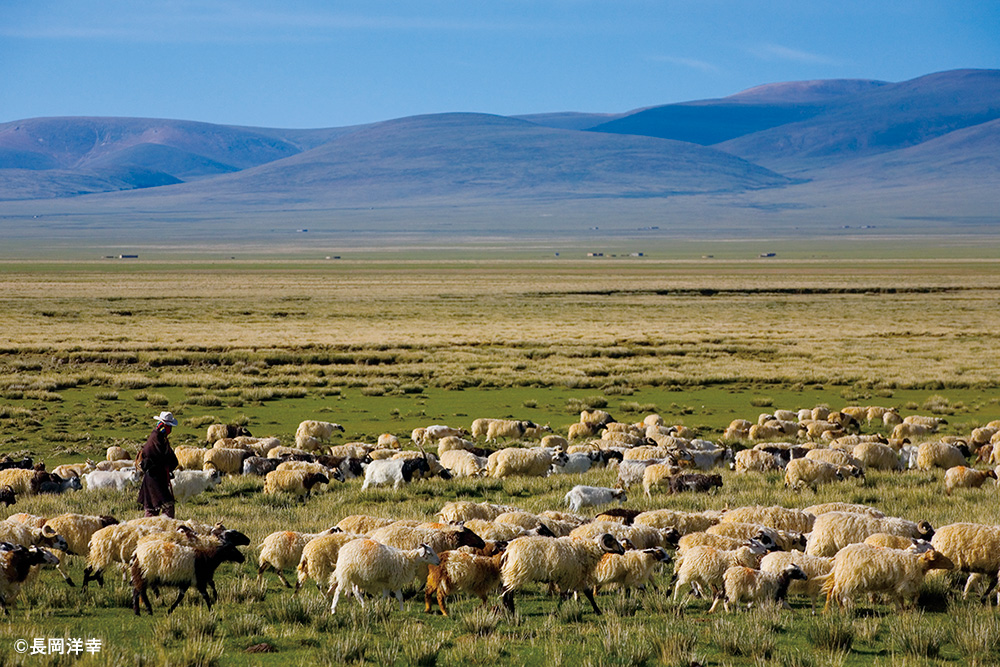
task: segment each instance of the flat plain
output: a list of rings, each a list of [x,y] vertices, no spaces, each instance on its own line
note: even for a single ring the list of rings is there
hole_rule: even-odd
[[[301,418],[340,421],[347,431],[337,442],[372,441],[384,431],[406,438],[413,427],[442,422],[467,428],[475,417],[519,417],[547,424],[562,434],[584,406],[604,407],[623,421],[638,421],[649,411],[717,440],[730,420],[778,408],[880,404],[898,406],[903,414],[946,414],[949,434],[963,435],[1000,415],[1000,308],[1000,266],[993,249],[942,245],[938,252],[844,248],[835,244],[787,244],[765,259],[748,242],[737,246],[685,246],[686,253],[618,250],[596,258],[573,252],[353,252],[335,260],[289,255],[233,259],[184,253],[137,260],[11,260],[0,263],[0,309],[3,319],[0,359],[0,446],[6,454],[28,454],[52,464],[100,457],[111,443],[134,448],[149,432],[151,415],[168,408],[182,419],[173,444],[199,443],[211,421],[244,421],[256,435],[276,435],[289,444]],[[519,597],[519,614],[511,618],[479,611],[475,599],[457,599],[454,619],[422,614],[417,595],[401,614],[386,603],[361,609],[350,599],[334,618],[314,588],[292,596],[271,576],[257,585],[254,548],[247,548],[248,563],[219,573],[220,603],[208,614],[193,595],[177,615],[132,619],[127,589],[112,576],[102,590],[69,589],[50,571],[23,592],[0,636],[3,660],[28,664],[71,664],[79,658],[19,656],[12,650],[14,639],[90,633],[105,640],[99,664],[485,664],[562,664],[579,654],[587,664],[996,664],[1000,659],[1000,626],[993,609],[961,598],[944,580],[926,584],[919,610],[896,615],[885,605],[863,603],[853,612],[810,616],[808,599],[792,599],[793,610],[765,609],[733,616],[706,616],[707,601],[670,602],[665,572],[657,589],[626,597],[617,591],[602,593],[603,618],[572,600],[558,606],[539,589]],[[361,490],[356,479],[302,503],[261,495],[261,480],[235,478],[178,509],[179,517],[225,522],[248,533],[255,545],[274,529],[321,530],[352,513],[428,520],[449,499],[490,500],[535,510],[560,509],[563,494],[575,483],[614,484],[610,469],[571,479],[423,481],[399,490]],[[1000,523],[1000,505],[991,486],[941,501],[941,472],[870,473],[867,479],[795,494],[783,488],[780,475],[737,476],[725,470],[723,492],[704,496],[631,495],[627,507],[695,510],[757,504],[802,507],[829,499],[872,504],[892,514],[937,525],[964,520]],[[70,511],[136,517],[131,495],[78,494],[25,498],[6,511],[47,515]],[[268,642],[278,653],[245,654],[246,646]],[[77,558],[69,567],[78,580],[84,563]]]

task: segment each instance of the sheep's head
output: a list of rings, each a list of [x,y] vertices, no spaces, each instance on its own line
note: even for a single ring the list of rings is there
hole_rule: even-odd
[[[605,533],[598,538],[598,542],[604,551],[609,553],[624,554],[625,550],[619,541],[612,535],[608,533]]]
[[[662,563],[669,563],[672,559],[671,555],[662,547],[651,548],[643,550],[643,553]]]
[[[485,541],[478,535],[470,529],[464,525],[455,531],[457,541],[459,546],[467,546],[478,549],[485,547]]]
[[[932,549],[921,554],[920,559],[926,569],[942,569],[947,570],[954,569],[955,565],[953,561],[937,550]]]
[[[440,558],[436,553],[429,545],[424,543],[419,545],[418,550],[418,560],[433,565],[440,565]]]
[[[627,497],[626,493],[624,489],[617,488],[612,491],[612,497],[622,502],[627,502]]]
[[[795,563],[791,563],[782,570],[782,574],[789,580],[806,580],[809,578],[804,571]]]
[[[928,521],[924,520],[925,521],[920,521],[917,525],[917,529],[919,534],[922,539],[929,540],[934,536],[934,530],[931,525]]]

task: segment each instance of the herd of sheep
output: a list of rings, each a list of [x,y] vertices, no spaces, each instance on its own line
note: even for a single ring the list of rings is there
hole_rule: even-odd
[[[374,443],[330,444],[332,435],[345,429],[331,422],[302,421],[291,448],[276,438],[255,438],[238,426],[216,424],[208,428],[207,447],[179,447],[174,489],[179,502],[211,489],[226,475],[263,475],[265,493],[307,497],[335,482],[363,476],[362,490],[382,484],[398,488],[430,475],[444,478],[576,475],[582,483],[591,468],[615,468],[615,487],[577,484],[565,495],[563,507],[534,514],[515,507],[468,501],[446,502],[433,521],[351,514],[322,532],[277,531],[258,544],[258,579],[271,570],[291,589],[286,572],[296,572],[295,592],[312,580],[335,612],[343,595],[394,594],[403,608],[403,590],[415,583],[425,592],[425,610],[435,601],[445,615],[449,595],[466,592],[485,603],[496,594],[502,607],[514,611],[514,594],[537,583],[563,595],[582,593],[598,614],[597,596],[602,587],[635,588],[651,585],[660,567],[673,561],[673,599],[687,592],[726,607],[785,600],[791,594],[808,596],[813,607],[822,594],[828,605],[850,605],[860,597],[880,595],[901,606],[912,606],[926,574],[932,570],[957,570],[966,575],[965,593],[995,586],[1000,565],[1000,526],[962,522],[933,528],[927,521],[888,516],[872,506],[833,502],[804,508],[752,506],[697,512],[670,509],[632,510],[621,506],[583,512],[625,500],[631,487],[640,484],[649,499],[677,493],[713,492],[723,485],[719,467],[744,475],[782,471],[785,486],[797,490],[864,476],[865,471],[944,468],[946,490],[983,485],[1000,461],[1000,422],[993,422],[963,437],[935,435],[943,420],[915,415],[902,419],[894,409],[855,405],[835,412],[822,408],[761,414],[756,422],[734,419],[718,442],[701,439],[684,426],[668,426],[655,414],[638,423],[620,423],[603,410],[585,411],[564,437],[527,420],[476,419],[469,430],[437,424],[412,431],[412,449],[403,449],[400,436],[384,434]],[[5,610],[23,582],[42,566],[54,565],[72,586],[65,562],[72,555],[86,560],[83,585],[103,583],[105,572],[121,572],[133,586],[133,611],[152,610],[146,591],[149,586],[173,586],[180,591],[171,612],[193,585],[210,607],[215,597],[214,571],[225,562],[242,563],[249,537],[225,526],[155,517],[119,523],[114,517],[73,514],[45,517],[20,513],[0,521],[0,604]],[[138,481],[129,452],[113,446],[104,461],[61,466],[51,471],[0,461],[0,502],[43,491],[39,480],[89,491],[126,489]],[[861,432],[875,424],[889,436]]]

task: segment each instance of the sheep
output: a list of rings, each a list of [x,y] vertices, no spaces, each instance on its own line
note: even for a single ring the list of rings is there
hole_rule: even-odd
[[[805,581],[792,581],[788,593],[807,595],[810,599],[812,612],[815,613],[815,601],[820,595],[822,586],[833,567],[833,557],[812,556],[797,550],[790,551],[777,551],[769,553],[763,557],[760,563],[760,571],[777,574],[792,564],[796,564],[806,575]]]
[[[672,494],[688,491],[697,492],[708,492],[715,488],[721,488],[723,483],[721,475],[717,474],[706,475],[701,473],[695,474],[683,474],[673,475],[669,480],[669,492]]]
[[[797,490],[804,486],[815,489],[818,484],[844,480],[846,476],[863,477],[863,471],[854,466],[840,466],[812,460],[805,458],[791,460],[785,468],[785,487]]]
[[[424,444],[428,442],[436,442],[445,437],[450,436],[455,436],[462,437],[469,434],[464,429],[460,428],[452,427],[445,425],[432,425],[424,428],[421,438],[412,438],[416,444]]]
[[[142,473],[134,468],[116,471],[101,471],[97,470],[83,474],[82,483],[88,491],[124,491],[139,484],[142,478]]]
[[[931,543],[926,540],[897,535],[886,533],[873,533],[865,538],[863,543],[872,546],[903,550],[908,549],[916,553],[921,553],[932,547]]]
[[[448,526],[440,528],[422,528],[414,526],[409,526],[398,522],[375,530],[370,533],[369,537],[382,543],[401,549],[411,549],[420,544],[427,544],[437,553],[467,546],[477,549],[485,547],[485,541],[474,532],[467,527]],[[418,571],[421,578],[426,576],[426,569],[422,567]]]
[[[307,579],[312,578],[320,592],[326,596],[332,583],[331,578],[334,572],[341,548],[350,541],[366,537],[364,534],[351,532],[332,532],[315,537],[308,541],[302,546],[300,559],[296,567],[296,583],[294,589],[296,594]]]
[[[303,500],[309,496],[315,486],[330,483],[330,478],[320,473],[312,473],[295,470],[275,470],[265,475],[264,494],[289,493],[296,496]]]
[[[496,442],[501,438],[507,440],[524,438],[529,429],[537,428],[537,425],[530,421],[518,420],[495,419],[490,421],[487,428],[486,438],[487,442]]]
[[[747,544],[748,540],[742,538],[705,532],[693,532],[680,537],[677,548],[679,552],[684,552],[695,546],[709,546],[724,550],[732,550]],[[767,532],[761,532],[752,538],[767,548],[775,546],[772,539]]]
[[[939,528],[931,539],[931,546],[953,562],[956,569],[966,573],[985,575],[991,579],[991,585],[986,595],[992,590],[996,583],[997,572],[1000,568],[1000,526],[964,522],[945,525]],[[966,595],[970,589],[972,577],[966,587]]]
[[[213,443],[222,438],[234,438],[238,436],[251,436],[251,433],[243,425],[235,424],[226,424],[216,423],[208,426],[206,440],[207,443]]]
[[[783,550],[790,550],[796,548],[805,548],[807,544],[806,536],[799,532],[779,530],[755,523],[732,522],[721,522],[713,526],[708,527],[705,532],[739,538],[746,540],[755,538],[762,533],[768,537],[770,543]]]
[[[656,487],[665,485],[669,487],[670,481],[673,476],[679,472],[679,467],[667,463],[654,463],[645,467],[643,473],[642,482],[645,495],[651,498],[651,490]]]
[[[721,516],[720,523],[758,523],[775,529],[799,533],[808,533],[812,531],[816,516],[808,511],[797,509],[790,509],[779,506],[747,506],[730,509]]]
[[[395,490],[405,483],[409,483],[421,472],[430,472],[430,466],[426,456],[416,458],[408,459],[388,459],[372,461],[365,470],[365,478],[361,488],[364,490],[370,487],[391,482]]]
[[[303,420],[298,426],[296,430],[295,437],[296,446],[305,449],[319,449],[318,444],[329,440],[333,433],[336,431],[344,432],[344,427],[339,424],[324,421],[310,420]]]
[[[454,550],[442,552],[439,556],[440,562],[436,565],[430,565],[425,590],[425,613],[431,612],[431,600],[436,597],[439,609],[444,616],[448,616],[448,611],[445,603],[447,596],[455,592],[467,592],[477,595],[485,608],[489,594],[500,586],[500,565],[503,552],[490,556],[477,555]]]
[[[476,450],[475,453],[479,454],[479,452],[484,451],[479,449],[473,441],[467,440],[457,436],[446,436],[438,441],[438,447],[437,454],[440,459],[446,451],[459,450],[471,451]]]
[[[402,612],[403,606],[402,587],[414,580],[419,564],[440,565],[440,559],[430,546],[422,544],[415,549],[404,551],[364,537],[345,544],[340,550],[332,580],[333,599],[330,612],[335,614],[341,593],[346,589],[352,591],[363,607],[362,591],[371,593],[378,590],[394,592]]]
[[[684,587],[697,587],[703,591],[711,590],[713,597],[718,598],[724,586],[724,573],[730,566],[741,565],[757,568],[766,549],[758,542],[731,550],[723,550],[708,546],[694,546],[682,553],[675,562],[676,580],[672,598],[677,601]]]
[[[596,434],[599,429],[588,423],[575,423],[569,425],[568,430],[567,437],[569,441],[592,437]]]
[[[621,502],[628,501],[625,491],[621,489],[580,485],[575,485],[564,497],[564,502],[572,512],[577,512],[584,507],[597,506],[608,504],[614,500]]]
[[[891,443],[902,443],[906,441],[911,441],[915,438],[928,436],[933,433],[935,429],[922,424],[904,423],[899,423],[894,426],[889,438]]]
[[[185,501],[218,485],[222,477],[218,470],[186,470],[175,472],[172,484],[173,493],[176,501]]]
[[[117,524],[118,520],[111,516],[103,515],[99,516],[75,514],[62,514],[43,521],[42,525],[65,540],[67,550],[54,549],[60,562],[55,566],[69,586],[75,585],[66,568],[66,555],[89,556],[89,543],[94,533],[105,527]]]
[[[618,585],[626,589],[645,587],[650,581],[657,568],[662,564],[671,562],[672,558],[668,552],[662,547],[654,547],[645,549],[636,549],[627,551],[623,554],[609,553],[604,554],[595,569],[593,577],[593,593],[596,597],[601,586],[612,585]]]
[[[947,469],[958,466],[965,466],[967,462],[966,457],[966,452],[963,452],[961,447],[957,447],[943,442],[923,442],[918,447],[916,469],[923,470],[930,470],[936,467]]]
[[[623,460],[619,463],[617,471],[618,478],[617,485],[623,488],[627,489],[636,484],[642,482],[646,467],[658,463],[668,463],[666,459],[650,459],[646,460]],[[679,467],[674,469],[679,473]]]
[[[444,451],[440,458],[440,464],[451,473],[454,478],[471,477],[480,477],[486,474],[488,460],[486,458],[477,456],[471,452],[460,449]]]
[[[89,459],[83,463],[65,464],[61,465],[54,468],[51,473],[65,479],[74,476],[80,477],[85,473],[96,470],[96,463]]]
[[[89,542],[87,564],[85,568],[82,587],[86,588],[91,580],[97,581],[99,585],[103,587],[103,572],[115,564],[126,569],[140,538],[154,532],[160,532],[160,528],[154,526],[129,523],[112,525],[98,530],[93,534]]]
[[[840,502],[831,502],[829,503],[823,503],[806,507],[802,511],[813,515],[817,517],[822,514],[833,512],[849,512],[857,514],[865,514],[879,518],[884,518],[885,514],[876,508],[865,505]]]
[[[739,565],[728,568],[724,574],[724,583],[725,597],[724,608],[728,612],[730,603],[737,605],[745,601],[751,606],[755,601],[772,600],[787,608],[787,597],[789,586],[795,580],[804,581],[808,579],[807,574],[795,563],[786,566],[778,573],[763,571]],[[713,608],[718,603],[716,599]]]
[[[105,471],[121,470],[135,467],[134,460],[128,459],[130,460],[101,461],[96,464],[96,470]]]
[[[9,614],[8,605],[13,602],[21,587],[30,572],[32,567],[37,565],[58,564],[59,560],[56,556],[45,549],[36,547],[29,547],[3,542],[0,546],[0,605],[5,615]]]
[[[313,461],[306,461],[288,460],[280,462],[275,469],[280,471],[287,470],[294,470],[302,472],[308,472],[328,475],[332,474],[332,470],[323,464]]]
[[[40,528],[8,519],[0,522],[0,542],[7,542],[27,547],[34,546],[46,547],[57,551],[68,552],[69,547],[65,539],[56,532],[52,526],[42,525]]]
[[[33,495],[37,493],[37,487],[38,483],[35,480],[35,471],[30,469],[12,468],[0,470],[0,485],[5,486],[9,486],[16,495]]]
[[[505,448],[491,454],[488,458],[487,471],[490,477],[501,478],[518,475],[542,477],[548,475],[551,465],[564,465],[569,460],[564,452],[558,452],[545,448],[537,447],[535,448]]]
[[[625,525],[619,522],[607,522],[593,521],[578,526],[572,529],[568,536],[576,538],[593,539],[605,533],[610,534],[620,541],[628,541],[637,549],[643,549],[657,547],[666,547],[675,548],[681,536],[677,530],[669,527],[661,529],[650,526],[636,525]]]
[[[288,588],[293,588],[284,575],[284,570],[296,567],[301,561],[303,549],[313,539],[340,531],[334,527],[318,533],[307,533],[292,531],[277,531],[270,534],[262,540],[259,553],[257,580],[260,581],[267,570],[273,569],[280,580]]]
[[[469,501],[450,501],[442,507],[437,516],[441,522],[459,523],[471,519],[481,519],[491,521],[505,512],[519,511],[518,508],[509,506],[486,503],[477,503]]]
[[[82,484],[79,477],[73,477],[63,480],[52,474],[50,478],[41,482],[38,487],[38,493],[43,494],[55,494],[62,493],[69,490],[82,490]]]
[[[3,485],[0,489],[0,500],[4,505],[6,507],[16,503],[16,495],[12,486],[8,485]]]
[[[401,445],[398,436],[390,433],[383,433],[378,436],[376,447],[378,449],[400,449]]]
[[[271,471],[276,470],[278,465],[282,462],[280,459],[274,459],[256,456],[252,456],[245,459],[243,463],[242,475],[264,476]]]
[[[207,470],[215,468],[222,474],[238,475],[242,473],[243,463],[247,458],[254,455],[252,451],[234,448],[215,448],[206,450],[203,460],[203,469]]]
[[[553,465],[550,469],[550,474],[583,474],[592,468],[597,460],[600,460],[600,452],[585,452],[567,453],[567,461],[565,465],[559,466]]]
[[[204,470],[204,461],[205,455],[209,450],[202,448],[179,446],[173,449],[178,460],[178,470]]]
[[[594,539],[574,538],[521,537],[511,542],[501,558],[502,603],[510,613],[514,612],[513,594],[528,583],[537,582],[555,584],[564,593],[582,590],[590,602],[595,614],[601,614],[592,591],[594,571],[604,553],[624,554],[624,549],[616,538],[606,533]]]
[[[817,448],[807,452],[805,458],[811,460],[819,462],[823,462],[838,466],[847,466],[858,465],[858,461],[849,453],[843,450],[828,448]]]
[[[712,512],[692,513],[667,509],[645,511],[634,518],[633,525],[644,525],[661,529],[673,527],[682,535],[694,532],[704,531],[709,527],[718,523],[722,514],[718,512]]]
[[[851,449],[851,456],[859,462],[865,469],[882,470],[901,470],[902,466],[897,453],[890,447],[884,444],[876,442],[860,442]]]
[[[494,420],[490,418],[477,418],[472,423],[470,432],[472,437],[477,439],[481,438],[485,438],[488,431],[489,424]]]
[[[346,516],[335,525],[343,532],[367,535],[374,530],[394,523],[398,520],[382,517],[378,517],[362,514]]]
[[[747,449],[737,452],[734,456],[734,461],[732,466],[737,474],[752,472],[766,472],[779,470],[781,467],[775,457],[775,456],[765,451],[756,449]]]
[[[827,609],[833,600],[842,607],[850,603],[851,598],[860,593],[884,593],[893,597],[901,608],[916,602],[917,593],[927,571],[931,569],[953,569],[955,565],[947,556],[933,549],[920,554],[907,551],[874,547],[863,543],[849,545],[836,554],[832,570],[822,589],[827,597]]]
[[[947,495],[951,495],[953,489],[958,488],[979,488],[988,478],[997,479],[997,473],[993,470],[988,470],[982,471],[964,466],[957,466],[948,469],[945,474],[945,491]]]
[[[550,434],[541,438],[540,445],[543,447],[556,449],[565,451],[570,447],[568,439],[562,436]]]
[[[819,556],[833,556],[841,549],[851,544],[863,542],[866,537],[874,533],[889,533],[913,538],[930,539],[935,532],[927,521],[917,523],[900,518],[890,517],[879,518],[864,514],[858,514],[847,512],[828,512],[818,515],[808,541],[806,553]]]
[[[422,468],[415,473],[416,477],[420,478],[439,477],[446,480],[451,479],[451,474],[442,466],[435,455],[421,451],[404,450],[392,453],[391,459],[396,460],[401,460],[424,459],[427,463],[428,468],[425,472]],[[375,454],[379,451],[393,451],[391,450],[376,450]]]
[[[14,461],[9,455],[5,454],[0,456],[0,470],[15,468],[28,469],[28,470],[33,469],[34,463],[30,456],[23,456],[22,459]]]
[[[109,446],[106,451],[106,461],[119,461],[121,460],[130,461],[135,458],[126,450],[119,446]]]
[[[180,603],[191,584],[195,584],[210,611],[213,602],[208,592],[208,586],[213,585],[214,573],[223,562],[244,563],[245,557],[234,544],[223,538],[218,544],[208,545],[188,546],[158,539],[139,543],[130,562],[133,588],[133,610],[136,616],[140,615],[140,602],[144,603],[149,614],[154,614],[146,592],[148,585],[160,586],[165,585],[176,586],[179,590],[178,597],[168,610],[168,615],[173,612]]]

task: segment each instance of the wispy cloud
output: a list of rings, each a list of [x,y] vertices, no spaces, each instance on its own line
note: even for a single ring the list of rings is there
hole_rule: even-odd
[[[709,62],[692,58],[662,55],[648,57],[649,61],[656,62],[667,63],[705,72],[717,72],[721,71],[719,67]]]
[[[810,52],[773,43],[768,43],[751,47],[747,50],[753,55],[764,60],[781,60],[807,64],[830,65],[840,65],[840,61],[825,55]]]

